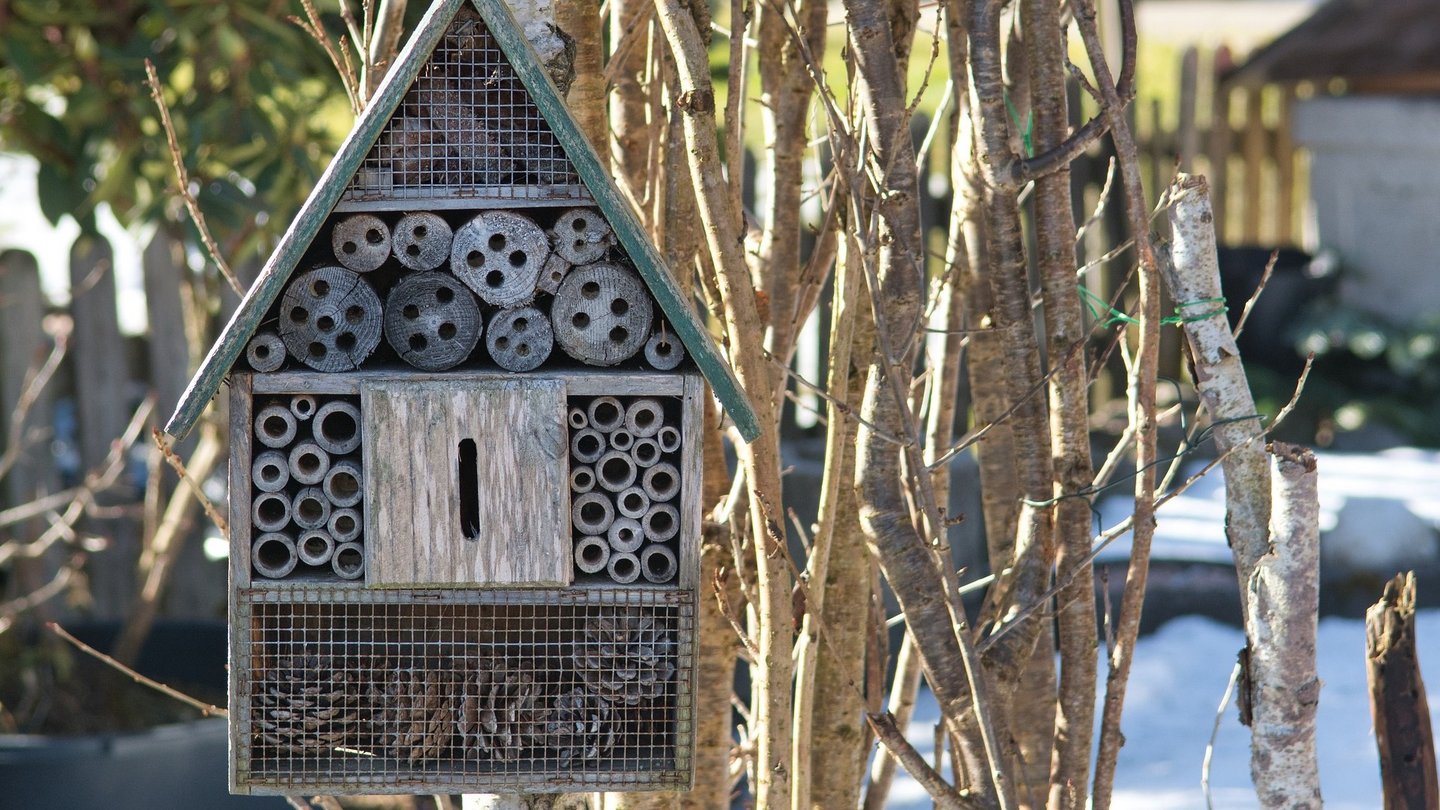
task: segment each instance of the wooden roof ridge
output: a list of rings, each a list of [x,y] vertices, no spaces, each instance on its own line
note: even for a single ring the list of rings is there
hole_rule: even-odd
[[[438,0],[430,8],[292,222],[191,381],[164,430],[177,439],[187,435],[219,389],[273,302],[279,297],[304,254],[341,197],[464,3],[470,3],[477,11],[549,126],[674,330],[746,441],[759,435],[759,420],[734,374],[632,210],[574,120],[560,94],[503,0]]]
[[[1433,73],[1440,69],[1440,6],[1435,0],[1328,0],[1283,34],[1258,49],[1223,78],[1227,84],[1256,84],[1271,81],[1317,80],[1335,78],[1360,79],[1392,77],[1413,73]]]

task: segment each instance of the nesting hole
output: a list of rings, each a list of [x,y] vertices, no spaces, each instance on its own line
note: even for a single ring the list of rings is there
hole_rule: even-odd
[[[290,318],[293,322],[302,324],[308,321],[309,317],[309,311],[303,307],[297,306],[291,309],[289,314]]]
[[[601,290],[600,283],[593,281],[588,281],[583,284],[581,288],[582,297],[589,299],[593,299],[599,296]]]
[[[358,340],[354,334],[350,332],[343,332],[336,339],[337,348],[347,353],[352,351],[358,346]]]
[[[441,286],[436,289],[435,294],[437,302],[444,304],[449,304],[455,299],[455,291],[451,288],[447,286]]]
[[[256,553],[257,562],[261,568],[273,570],[283,569],[289,562],[291,553],[279,539],[271,539],[259,544]]]
[[[327,315],[318,317],[316,325],[319,330],[326,332],[333,330],[336,324],[333,317]]]
[[[380,230],[375,228],[371,228],[366,231],[366,239],[369,244],[376,245],[383,243],[384,237]]]
[[[306,496],[296,500],[296,514],[301,520],[312,523],[317,522],[325,515],[324,505],[317,499],[312,496]]]
[[[629,311],[629,302],[621,298],[617,298],[612,300],[610,307],[611,312],[617,316],[623,316]]]
[[[628,330],[623,326],[615,326],[610,331],[608,336],[611,341],[615,343],[623,343],[628,339],[629,335]]]
[[[329,294],[330,288],[328,282],[323,279],[316,279],[311,286],[311,293],[317,297],[323,297]]]
[[[509,261],[512,266],[518,268],[524,266],[527,260],[527,254],[523,251],[517,250],[510,253],[509,257]]]
[[[506,245],[506,240],[504,234],[496,233],[490,236],[488,243],[490,249],[497,252],[502,251]]]
[[[308,347],[308,352],[313,358],[322,359],[326,357],[328,353],[328,350],[325,345],[319,342],[311,342]]]
[[[428,341],[425,336],[417,333],[410,337],[408,342],[411,350],[417,352],[424,351],[428,345]]]
[[[451,340],[457,335],[457,327],[452,323],[446,322],[441,324],[437,331],[440,338],[444,340]]]
[[[404,317],[410,320],[415,320],[419,318],[420,312],[418,306],[414,304],[408,304],[403,307],[402,312]]]
[[[472,250],[467,253],[466,260],[467,265],[472,268],[478,268],[484,265],[484,254],[479,251]]]
[[[573,315],[571,321],[575,328],[582,330],[588,328],[590,321],[589,315],[583,312],[578,312]]]
[[[486,276],[486,282],[489,287],[496,288],[502,286],[505,280],[505,274],[498,270],[491,270]]]

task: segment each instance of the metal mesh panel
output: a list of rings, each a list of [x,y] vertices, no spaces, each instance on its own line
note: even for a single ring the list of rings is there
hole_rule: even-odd
[[[476,12],[462,9],[424,67],[342,198],[344,202],[456,199],[484,199],[585,200],[590,198],[545,119]]]
[[[369,591],[316,588],[241,592],[240,620],[249,630],[237,644],[232,719],[236,734],[237,784],[256,792],[487,792],[509,788],[542,791],[684,787],[690,778],[694,614],[691,594],[604,590],[572,591]]]

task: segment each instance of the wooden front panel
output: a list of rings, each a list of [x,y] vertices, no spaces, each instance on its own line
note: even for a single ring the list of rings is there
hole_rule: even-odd
[[[362,386],[368,563],[365,581],[372,586],[447,585],[566,585],[571,581],[568,467],[564,383],[556,380],[489,380],[485,381],[424,382],[376,381]]]

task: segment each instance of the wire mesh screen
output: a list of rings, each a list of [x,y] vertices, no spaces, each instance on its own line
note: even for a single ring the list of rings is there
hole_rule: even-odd
[[[581,200],[590,198],[549,126],[478,14],[466,6],[460,11],[365,160],[342,200],[347,201],[442,199],[494,199]]]
[[[692,729],[694,603],[690,594],[611,591],[367,591],[315,588],[306,591],[242,591],[240,620],[250,628],[236,650],[237,685],[232,698],[237,787],[281,793],[321,790],[344,793],[599,789],[674,789],[689,784]]]

